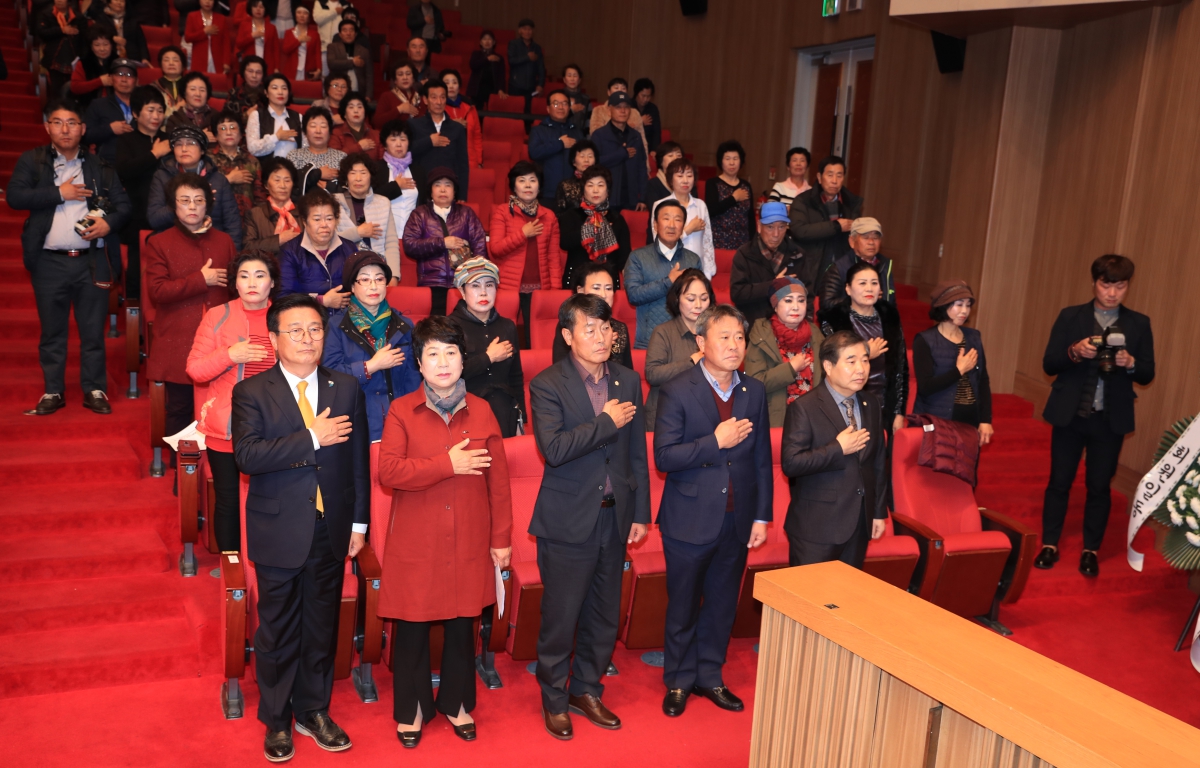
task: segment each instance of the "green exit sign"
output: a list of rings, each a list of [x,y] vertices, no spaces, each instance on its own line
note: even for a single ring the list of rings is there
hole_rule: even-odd
[[[840,4],[841,0],[822,0],[822,17],[828,17],[838,15],[840,11]]]

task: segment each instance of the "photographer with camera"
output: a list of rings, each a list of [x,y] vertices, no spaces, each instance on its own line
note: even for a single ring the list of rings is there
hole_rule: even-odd
[[[44,394],[29,415],[48,415],[65,406],[65,374],[69,318],[73,308],[80,341],[80,372],[84,406],[99,414],[112,413],[106,393],[107,382],[104,329],[110,286],[120,277],[121,265],[119,233],[131,216],[131,205],[114,169],[97,156],[81,151],[81,143],[86,129],[80,109],[70,101],[50,100],[44,110],[44,126],[51,143],[22,153],[16,164],[7,190],[7,202],[12,209],[31,211],[22,234],[24,265],[30,273],[41,329],[39,357],[45,380]]]
[[[1084,508],[1083,550],[1079,568],[1084,577],[1098,576],[1098,552],[1103,539],[1111,505],[1110,481],[1115,474],[1125,435],[1134,430],[1134,383],[1148,385],[1155,375],[1153,340],[1149,318],[1122,305],[1134,272],[1134,263],[1122,255],[1103,255],[1091,265],[1094,299],[1088,303],[1063,309],[1054,324],[1043,360],[1044,373],[1057,377],[1042,417],[1053,426],[1051,448],[1051,470],[1043,507],[1043,549],[1035,561],[1036,568],[1049,569],[1059,560],[1058,544],[1067,510],[1069,496],[1082,454],[1086,451],[1086,500]]]

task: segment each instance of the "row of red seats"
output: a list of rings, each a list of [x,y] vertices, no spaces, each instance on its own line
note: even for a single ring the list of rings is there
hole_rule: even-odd
[[[916,459],[923,431],[909,428],[896,434],[893,477],[896,511],[883,538],[870,542],[863,570],[901,589],[908,589],[955,614],[978,617],[999,632],[998,605],[1015,602],[1021,594],[1038,543],[1035,532],[1005,516],[976,506],[972,489],[965,481],[918,466]],[[505,575],[507,586],[502,619],[497,605],[481,652],[507,651],[514,660],[535,659],[543,581],[536,564],[536,541],[527,531],[541,482],[543,462],[532,435],[505,440],[513,509],[513,560]],[[347,566],[339,630],[335,677],[353,676],[358,692],[366,702],[377,698],[371,668],[381,662],[392,663],[385,639],[392,634],[376,611],[383,553],[390,521],[393,491],[375,483],[372,490],[370,546]],[[654,648],[662,646],[667,595],[661,536],[654,525],[646,539],[629,548],[622,592],[620,639],[630,649]],[[222,578],[225,595],[223,622],[226,679],[221,696],[227,717],[241,716],[240,679],[243,675],[256,619],[253,564],[246,560],[244,522],[241,553],[222,553]],[[775,476],[773,518],[767,542],[749,555],[734,627],[734,637],[757,637],[762,607],[752,596],[757,573],[787,566],[788,544],[782,529],[791,493],[779,463],[781,430],[776,427],[771,434]],[[180,500],[210,497],[201,479],[204,474],[204,461],[193,445],[181,449]],[[652,513],[656,515],[666,477],[653,466],[653,435],[647,435]],[[378,443],[372,446],[372,478],[377,477]],[[437,667],[441,649],[435,637],[433,667]],[[182,527],[195,538],[195,524]],[[359,656],[359,665],[351,669],[353,655]],[[243,498],[248,484],[243,476]]]

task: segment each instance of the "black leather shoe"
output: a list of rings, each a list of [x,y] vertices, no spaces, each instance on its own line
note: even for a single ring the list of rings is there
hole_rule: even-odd
[[[451,723],[456,736],[468,742],[476,740],[476,724],[473,722],[461,725],[455,725]]]
[[[1059,560],[1059,553],[1056,547],[1048,546],[1044,546],[1034,562],[1034,567],[1045,570],[1053,568],[1054,564]]]
[[[43,416],[52,414],[65,406],[65,398],[60,393],[46,393],[40,399],[34,409],[26,412],[29,415]]]
[[[421,739],[422,731],[420,729],[413,731],[397,731],[398,738],[403,747],[407,749],[412,749],[417,747]]]
[[[1097,553],[1085,549],[1081,555],[1079,569],[1080,573],[1086,577],[1093,578],[1097,577],[1099,570]]]
[[[333,752],[348,750],[352,745],[348,735],[324,712],[316,712],[311,714],[302,721],[298,718],[295,724],[296,731],[302,735],[311,737],[322,749]]]
[[[89,409],[98,414],[107,415],[112,413],[111,405],[105,393],[100,390],[94,390],[84,395],[83,402],[84,407]]]
[[[685,711],[687,700],[690,694],[689,692],[683,689],[670,689],[665,696],[662,707],[664,714],[670,717],[676,717],[680,715]]]
[[[695,686],[693,692],[710,700],[720,708],[729,711],[741,711],[745,708],[742,700],[733,694],[727,687],[723,686],[712,688],[706,688],[699,686]]]
[[[285,762],[291,759],[295,754],[291,732],[287,730],[281,731],[268,731],[264,743],[264,754],[267,760],[274,763]]]

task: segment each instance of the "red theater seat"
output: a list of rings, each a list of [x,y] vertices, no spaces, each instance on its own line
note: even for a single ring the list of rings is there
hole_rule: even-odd
[[[531,301],[531,312],[530,329],[531,347],[535,349],[541,348],[548,349],[552,348],[555,330],[557,327],[559,307],[573,292],[566,290],[552,290],[534,290]]]
[[[430,315],[432,298],[430,289],[426,287],[407,287],[402,285],[389,287],[386,294],[389,307],[416,322]]]
[[[526,388],[535,377],[553,364],[552,357],[552,349],[547,347],[521,350],[521,357],[522,371]]]
[[[514,660],[536,659],[537,634],[540,628],[542,583],[536,557],[536,539],[527,533],[542,480],[543,462],[532,435],[504,439],[510,479],[513,519],[511,575],[506,595],[508,606],[506,613],[508,628],[506,650]]]
[[[482,141],[483,159],[484,163],[492,162],[504,167],[506,172],[519,159],[520,155],[518,144],[507,140],[486,139]]]
[[[488,117],[483,121],[482,128],[484,138],[490,140],[516,142],[524,145],[526,136],[524,120],[509,118]]]
[[[728,276],[731,271],[732,263],[736,250],[715,249],[715,259],[717,274]]]
[[[147,290],[143,287],[140,303],[132,303],[126,308],[127,366],[130,370],[132,383],[142,360],[147,359],[152,352],[155,308]],[[163,438],[165,434],[165,382],[150,382],[150,446],[152,450],[151,477],[161,477],[164,473],[162,455],[165,445]],[[140,233],[142,254],[146,254],[146,240],[153,232],[143,229]],[[141,286],[148,286],[145,271],[146,261],[144,257],[140,260]],[[140,329],[139,333],[129,329]]]
[[[495,112],[524,113],[524,97],[520,96],[502,96],[496,93],[492,93],[489,97],[486,110]]]
[[[666,569],[661,534],[657,525],[651,525],[644,540],[628,547],[631,564],[631,584],[628,618],[621,638],[628,649],[658,648],[663,646],[667,600]],[[653,432],[645,435],[650,477],[650,499],[652,519],[656,521],[665,483],[665,474],[658,471],[654,463]]]
[[[893,455],[894,520],[898,530],[913,535],[922,547],[919,596],[959,616],[976,617],[998,633],[1012,634],[998,622],[999,604],[1016,602],[1022,592],[1037,549],[1037,533],[1023,524],[1004,515],[978,506],[971,486],[959,478],[917,465],[917,458],[923,434],[922,429],[906,428],[895,433]]]
[[[649,219],[649,215],[647,211],[642,211],[622,210],[621,213],[625,219],[630,230],[631,248],[636,250],[647,245],[646,235]]]
[[[244,713],[244,700],[241,690],[241,681],[249,662],[254,676],[253,641],[257,627],[257,586],[254,565],[246,556],[247,540],[244,514],[241,523],[241,549],[237,552],[222,552],[220,560],[220,576],[224,605],[221,615],[221,639],[223,646],[223,673],[225,680],[221,689],[221,706],[227,719],[241,718]],[[352,572],[351,561],[347,559],[339,613],[334,669],[334,680],[350,677],[354,641],[355,619],[357,607],[357,582]],[[240,484],[240,506],[244,511],[249,487],[248,477],[242,474]]]
[[[309,81],[296,81],[292,82],[292,96],[297,99],[315,100],[323,98],[323,85],[322,81]]]

